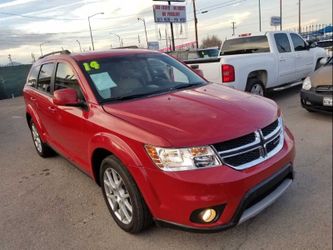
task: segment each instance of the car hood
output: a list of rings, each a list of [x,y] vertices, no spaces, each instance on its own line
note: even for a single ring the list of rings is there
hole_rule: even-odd
[[[331,64],[322,67],[313,73],[310,77],[311,83],[313,87],[317,87],[323,85],[332,85],[332,66]]]
[[[278,107],[274,102],[265,98],[248,94],[226,87],[216,84],[209,84],[204,86],[170,93],[162,95],[110,104],[102,106],[106,112],[128,122],[137,127],[162,138],[170,144],[168,145],[154,145],[157,146],[171,146],[178,147],[207,145],[239,137],[248,134],[273,122],[278,117]],[[142,140],[147,144],[152,142]]]

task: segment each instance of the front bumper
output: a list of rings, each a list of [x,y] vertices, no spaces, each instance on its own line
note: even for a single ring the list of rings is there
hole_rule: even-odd
[[[159,220],[157,221],[158,225],[189,231],[206,233],[207,232],[216,232],[224,230],[242,223],[257,215],[258,214],[273,203],[276,200],[285,192],[292,183],[294,178],[294,173],[292,165],[287,165],[272,176],[259,184],[246,193],[239,205],[230,223],[215,227],[211,228],[195,228],[190,226],[182,225],[175,223]]]
[[[306,90],[302,89],[300,93],[301,101],[302,106],[307,109],[314,110],[329,111],[333,111],[333,106],[325,106],[323,105],[323,101],[324,97],[331,97],[332,99],[332,93],[320,93],[316,92],[315,88],[311,88],[310,90]]]
[[[145,199],[152,213],[154,218],[159,224],[180,227],[184,229],[205,232],[219,231],[228,228],[244,221],[254,216],[268,206],[284,192],[290,184],[293,178],[292,164],[295,156],[294,139],[286,127],[284,145],[280,152],[273,157],[251,168],[240,171],[224,166],[190,171],[176,172],[163,172],[155,168],[150,168],[147,172],[147,178],[150,183],[150,192],[148,200],[146,192]],[[215,206],[224,206],[223,211],[218,219],[211,223],[204,224],[191,221],[190,216],[197,209],[217,207]]]

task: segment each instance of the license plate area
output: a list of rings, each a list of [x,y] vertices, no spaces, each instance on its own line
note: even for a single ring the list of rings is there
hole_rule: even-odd
[[[324,97],[323,100],[323,105],[326,106],[333,106],[333,98],[331,97]]]

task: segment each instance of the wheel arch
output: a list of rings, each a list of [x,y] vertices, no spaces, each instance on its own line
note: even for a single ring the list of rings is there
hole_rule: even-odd
[[[97,184],[100,185],[99,176],[99,171],[101,163],[107,156],[113,155],[119,159],[127,169],[135,180],[136,178],[133,172],[133,168],[142,166],[141,162],[139,158],[129,145],[123,140],[116,136],[112,134],[104,133],[99,133],[93,137],[89,144],[90,146],[89,153],[90,151],[90,156],[91,172],[94,179]]]
[[[43,142],[46,142],[46,140],[42,124],[40,119],[38,115],[31,106],[32,105],[27,105],[26,110],[26,120],[28,124],[28,125],[30,129],[30,124],[32,120],[35,124],[38,131]]]
[[[259,70],[256,70],[249,73],[247,79],[247,83],[248,85],[249,81],[256,79],[260,80],[263,84],[265,88],[267,86],[268,76],[267,70],[263,69]]]

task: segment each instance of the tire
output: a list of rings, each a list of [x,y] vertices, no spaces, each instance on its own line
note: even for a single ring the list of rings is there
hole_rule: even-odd
[[[30,129],[31,133],[35,148],[37,152],[41,157],[46,158],[54,155],[55,153],[47,144],[43,142],[40,136],[36,126],[34,122],[31,119],[30,124]]]
[[[248,80],[245,91],[250,93],[262,96],[265,96],[266,92],[264,85],[260,80],[256,79],[250,79],[252,80]]]
[[[100,180],[103,196],[110,212],[117,225],[125,231],[134,234],[138,233],[149,227],[153,221],[149,210],[134,180],[123,164],[114,156],[108,156],[102,161],[100,171]]]

